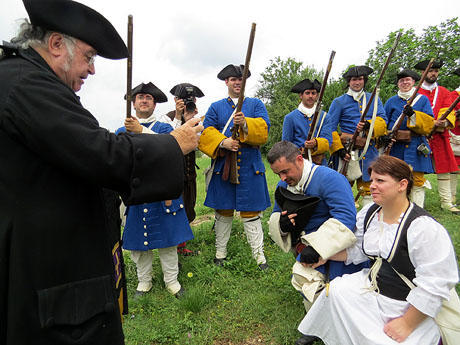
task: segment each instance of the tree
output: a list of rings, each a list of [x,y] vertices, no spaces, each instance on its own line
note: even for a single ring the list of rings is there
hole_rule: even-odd
[[[318,79],[321,83],[324,75],[324,71],[318,71],[312,66],[303,67],[303,63],[291,58],[284,60],[277,56],[274,60],[270,60],[270,64],[261,75],[261,79],[255,96],[259,98],[265,103],[271,123],[268,141],[262,149],[262,153],[267,153],[271,146],[282,139],[282,128],[285,114],[286,115],[299,106],[299,94],[291,93],[291,89],[298,81],[308,78],[312,80]],[[330,79],[323,99],[324,109],[328,108],[333,99],[343,92],[339,82]]]
[[[418,62],[425,59],[433,58],[444,61],[444,65],[440,71],[439,84],[451,89],[459,86],[460,78],[451,74],[458,65],[460,54],[460,27],[457,22],[457,18],[453,18],[436,26],[430,26],[424,29],[421,35],[417,36],[414,29],[405,30],[401,29],[390,33],[386,39],[377,41],[377,46],[369,51],[369,56],[366,63],[376,71],[370,77],[368,91],[373,88],[398,33],[402,33],[399,44],[382,81],[380,95],[383,103],[397,92],[396,77],[397,72],[404,68],[413,69],[413,66]]]

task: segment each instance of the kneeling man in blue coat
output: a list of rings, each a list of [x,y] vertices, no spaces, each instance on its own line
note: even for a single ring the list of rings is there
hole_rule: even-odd
[[[346,265],[342,262],[329,260],[325,265],[317,265],[320,258],[328,258],[355,243],[356,239],[353,233],[355,229],[356,211],[352,190],[345,176],[325,166],[317,165],[303,158],[298,148],[292,143],[285,140],[274,145],[267,155],[267,159],[272,169],[280,178],[275,195],[275,205],[269,223],[269,234],[276,244],[286,253],[292,252],[296,258],[291,282],[295,289],[299,291],[303,298],[304,305],[307,312],[321,291],[326,288],[330,280],[347,273],[353,273],[362,269],[363,265]],[[318,338],[307,335],[303,335],[295,344],[312,344]]]

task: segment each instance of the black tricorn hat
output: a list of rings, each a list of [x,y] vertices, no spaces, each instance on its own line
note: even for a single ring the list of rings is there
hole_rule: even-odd
[[[243,75],[244,65],[235,65],[229,64],[220,71],[217,76],[219,80],[223,80],[227,79],[231,77],[242,77]],[[248,73],[247,78],[249,78],[251,74],[249,70]]]
[[[313,89],[320,93],[321,86],[321,83],[316,79],[312,82],[311,80],[307,78],[299,82],[295,85],[292,87],[291,92],[294,93],[302,93],[306,90],[311,90]]]
[[[30,19],[31,24],[38,26],[49,31],[56,31],[73,37],[81,40],[94,48],[100,56],[111,59],[119,59],[128,57],[129,53],[125,44],[111,23],[99,13],[92,9],[84,5],[74,1],[68,0],[23,0],[24,5]]]
[[[453,71],[453,75],[454,74],[458,76],[460,76],[460,67],[459,67]]]
[[[417,63],[413,68],[419,70],[425,70],[428,65],[430,61],[430,59],[426,59],[428,60],[424,60]],[[444,64],[445,63],[441,60],[437,61],[435,60],[430,68],[437,69],[441,68]]]
[[[368,76],[369,74],[373,73],[374,70],[370,67],[363,65],[359,66],[355,66],[351,67],[343,74],[343,78],[347,79],[348,78],[364,76]]]
[[[398,82],[400,78],[410,77],[412,78],[416,81],[420,80],[420,77],[418,73],[409,69],[404,69],[399,72],[398,71],[397,78]]]
[[[167,96],[157,87],[152,83],[150,82],[146,84],[142,83],[137,86],[133,89],[132,90],[132,98],[133,102],[134,102],[136,95],[140,93],[145,94],[149,94],[153,96],[154,98],[155,103],[163,103],[168,101]],[[124,98],[126,99],[126,94]]]
[[[319,197],[302,195],[303,194],[296,194],[283,187],[279,186],[275,192],[275,199],[277,203],[283,211],[287,211],[288,214],[296,213],[297,215],[295,218],[295,228],[299,230],[303,230],[308,223],[314,211],[318,204],[321,200]]]
[[[176,97],[177,97],[181,98],[184,91],[191,91],[191,95],[195,97],[202,97],[205,95],[204,94],[198,87],[193,85],[189,83],[182,83],[174,86],[170,91],[170,93]]]

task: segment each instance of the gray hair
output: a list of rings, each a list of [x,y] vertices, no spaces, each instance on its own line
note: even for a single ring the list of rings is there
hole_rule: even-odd
[[[26,49],[30,47],[41,47],[46,48],[48,42],[51,35],[54,31],[48,31],[38,26],[32,24],[25,18],[20,21],[19,30],[16,36],[11,39],[11,43],[18,45],[21,49]],[[64,42],[71,58],[73,58],[74,54],[74,48],[76,43],[76,39],[70,36],[60,33],[64,38]]]
[[[270,150],[267,155],[267,160],[269,164],[272,164],[283,157],[289,162],[294,162],[297,156],[301,154],[300,150],[291,142],[287,141],[282,141],[273,145],[273,146]]]

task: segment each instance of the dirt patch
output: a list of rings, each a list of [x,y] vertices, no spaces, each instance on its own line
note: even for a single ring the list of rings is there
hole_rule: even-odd
[[[206,214],[201,216],[196,217],[192,223],[189,225],[193,226],[197,226],[205,222],[212,221],[214,220],[214,215],[210,214]]]

